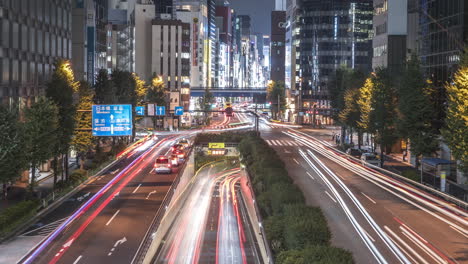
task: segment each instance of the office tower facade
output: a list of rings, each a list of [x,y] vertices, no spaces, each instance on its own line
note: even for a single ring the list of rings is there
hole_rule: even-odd
[[[285,31],[286,23],[286,11],[272,11],[271,16],[271,47],[270,54],[271,66],[270,79],[273,81],[285,81],[285,53],[286,29]]]
[[[71,38],[72,24],[72,0],[45,0],[41,1],[31,0],[24,1],[10,0],[4,0],[2,7],[0,50],[1,54],[0,59],[1,74],[0,85],[0,102],[11,107],[16,107],[20,110],[31,105],[39,96],[44,95],[45,86],[51,75],[54,61],[60,58],[70,59],[72,54],[71,50],[72,44]]]
[[[299,109],[311,109],[314,105],[325,108],[329,107],[328,92],[328,81],[336,69],[342,66],[361,70],[365,72],[371,70],[372,40],[372,30],[373,8],[371,0],[359,1],[331,0],[332,1],[311,0],[309,1],[288,1],[287,11],[286,34],[285,79],[286,87],[291,90],[292,95],[298,95],[295,101]],[[307,118],[308,122],[312,121]]]
[[[373,69],[380,67],[388,68],[396,71],[400,69],[404,63],[406,58],[406,46],[407,24],[408,13],[407,10],[408,5],[407,0],[394,0],[390,1],[386,0],[374,0],[374,10],[373,25],[374,29],[373,48],[373,54],[372,65]]]

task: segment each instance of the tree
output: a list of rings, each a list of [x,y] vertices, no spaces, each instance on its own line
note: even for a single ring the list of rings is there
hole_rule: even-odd
[[[135,106],[138,98],[136,90],[136,81],[132,73],[115,69],[111,75],[111,79],[114,86],[114,91],[116,98],[116,103],[121,104],[131,104]]]
[[[370,122],[369,115],[370,117],[371,107],[371,100],[374,86],[371,78],[367,78],[364,84],[359,90],[359,98],[357,102],[359,106],[360,112],[360,119],[358,122],[358,127],[364,131],[371,133],[375,131],[372,131],[369,122]]]
[[[106,69],[100,69],[98,73],[94,87],[95,93],[94,101],[98,104],[115,104],[117,101],[114,87],[112,82],[109,77],[108,73]]]
[[[90,149],[93,144],[93,138],[91,129],[92,127],[92,115],[90,111],[93,105],[94,93],[90,88],[87,82],[83,81],[79,85],[78,93],[79,97],[79,101],[77,107],[78,110],[75,115],[76,130],[72,141],[72,145],[75,150],[80,158],[80,169],[84,169],[84,163],[86,154]]]
[[[32,192],[35,185],[35,173],[37,166],[47,161],[51,157],[56,154],[55,143],[58,134],[60,121],[59,123],[58,107],[49,99],[42,98],[25,111],[25,140],[26,146],[24,150],[27,156],[27,160],[30,165],[31,171],[31,181],[30,188]]]
[[[57,175],[58,155],[64,155],[63,171],[65,172],[65,178],[68,179],[68,154],[72,137],[74,132],[75,120],[74,121],[75,111],[75,106],[73,100],[73,94],[77,91],[78,83],[74,81],[74,76],[69,61],[60,59],[54,63],[54,70],[50,81],[47,85],[46,92],[46,96],[58,107],[59,121],[59,128],[57,132],[56,141],[54,144],[54,185],[57,180]]]
[[[160,76],[154,76],[151,81],[151,85],[148,90],[146,97],[146,98],[149,103],[153,103],[160,106],[164,105],[165,107],[166,103],[166,88],[164,82]]]
[[[148,103],[152,103],[161,106],[166,106],[166,89],[165,84],[162,78],[159,76],[154,75],[151,81],[151,84],[148,90],[146,95],[146,99]],[[153,128],[156,128],[156,115],[153,120]]]
[[[279,81],[275,82],[276,81],[270,81],[267,87],[267,99],[271,102],[275,120],[276,119],[279,119],[279,115],[282,107],[286,104],[285,97],[285,86],[283,82]]]
[[[203,111],[205,111],[204,114],[206,124],[209,125],[209,123],[207,111],[211,111],[212,102],[213,104],[214,102],[214,97],[209,88],[207,87],[205,90],[203,97],[201,97],[199,102]]]
[[[448,105],[446,121],[446,127],[442,130],[442,134],[449,147],[454,157],[459,161],[460,169],[464,171],[468,171],[468,48],[466,48],[462,57],[458,70],[455,74],[452,83],[447,84],[446,87],[448,98]]]
[[[374,73],[372,75],[371,79],[373,84],[373,88],[371,94],[371,110],[369,114],[369,125],[371,130],[376,132],[376,142],[380,144],[381,156],[381,166],[383,166],[384,160],[383,154],[396,140],[396,118],[397,116],[396,111],[397,107],[396,96],[396,92],[390,77],[389,70],[380,68]]]
[[[433,128],[432,123],[435,113],[430,101],[429,88],[429,83],[424,79],[420,64],[416,56],[412,56],[406,66],[398,92],[398,110],[399,114],[398,125],[399,134],[404,138],[409,139],[409,146],[416,159],[417,167],[419,163],[419,156],[432,154],[436,152],[438,148],[438,137],[435,129]]]
[[[25,148],[24,136],[21,124],[18,120],[17,114],[0,105],[0,183],[6,183],[10,181],[13,181],[19,177],[23,169],[27,167]]]
[[[344,98],[344,108],[339,114],[339,118],[342,123],[351,128],[355,128],[358,133],[358,147],[361,148],[362,140],[363,129],[359,124],[361,117],[361,109],[359,104],[360,90],[353,88],[345,91]]]

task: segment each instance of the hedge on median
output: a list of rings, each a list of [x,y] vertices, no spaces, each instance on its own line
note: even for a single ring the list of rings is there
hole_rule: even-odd
[[[6,234],[9,232],[19,224],[28,219],[37,212],[39,205],[39,200],[26,200],[7,208],[0,213],[0,237]]]
[[[278,264],[327,263],[354,263],[352,255],[349,251],[330,246],[331,234],[326,219],[320,208],[307,206],[301,190],[294,184],[289,176],[284,163],[273,149],[262,139],[254,133],[247,133],[240,137],[239,149],[242,161],[246,166],[252,181],[253,187],[257,197],[257,203],[264,220],[264,227],[270,246]]]

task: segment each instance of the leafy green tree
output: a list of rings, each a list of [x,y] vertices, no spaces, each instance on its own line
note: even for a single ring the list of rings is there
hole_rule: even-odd
[[[374,86],[371,77],[367,78],[364,84],[359,90],[359,94],[357,103],[358,103],[360,111],[360,119],[358,122],[358,127],[364,131],[370,133],[375,131],[372,131],[369,122],[371,121],[369,120],[371,109],[371,100]]]
[[[72,141],[72,145],[75,150],[80,158],[80,169],[84,169],[84,162],[86,157],[86,153],[89,151],[93,144],[94,139],[91,131],[92,125],[92,113],[88,111],[90,111],[93,105],[94,95],[93,90],[89,86],[87,82],[83,81],[79,83],[79,87],[78,91],[79,101],[77,107],[77,111],[75,115],[76,130]]]
[[[57,180],[57,173],[58,157],[63,154],[64,157],[64,166],[63,170],[65,173],[65,178],[68,179],[68,156],[71,140],[74,132],[75,122],[74,118],[75,114],[75,108],[73,96],[74,92],[76,92],[78,88],[78,84],[74,79],[74,75],[69,61],[60,59],[55,62],[54,67],[55,67],[50,81],[47,85],[46,92],[46,97],[53,101],[58,108],[59,120],[59,127],[56,133],[56,142],[53,143],[54,147],[54,185]]]
[[[398,126],[399,134],[404,138],[409,139],[409,146],[412,153],[416,158],[416,164],[419,165],[419,157],[422,155],[429,155],[435,153],[438,148],[438,137],[435,129],[433,128],[432,123],[435,113],[430,101],[428,82],[424,80],[423,74],[420,66],[420,62],[415,55],[408,62],[404,71],[401,84],[398,91],[398,111],[400,115],[398,121]]]
[[[353,88],[345,91],[344,97],[345,101],[344,109],[339,113],[339,118],[343,124],[351,128],[355,128],[358,133],[358,147],[361,148],[363,130],[359,123],[361,119],[361,109],[359,103],[360,89]]]
[[[207,111],[211,111],[211,108],[215,98],[208,87],[206,87],[204,93],[203,97],[200,98],[199,101],[201,108],[204,112],[204,117],[206,125],[209,125],[210,122],[208,118],[208,114]]]
[[[30,165],[31,171],[31,181],[30,188],[32,192],[35,185],[35,172],[37,167],[56,154],[55,144],[59,129],[60,122],[59,121],[58,108],[50,99],[41,98],[29,108],[25,109],[25,122],[24,126],[26,146],[24,150],[27,156],[27,160]]]
[[[397,103],[396,91],[393,84],[388,70],[380,68],[373,74],[371,78],[373,85],[371,92],[371,98],[370,102],[371,110],[369,114],[369,124],[371,131],[376,131],[376,142],[380,145],[381,155],[381,166],[383,166],[384,160],[383,154],[397,139],[396,133]]]
[[[285,107],[286,103],[285,94],[285,86],[284,82],[279,81],[275,82],[276,81],[270,81],[267,87],[267,99],[271,102],[271,106],[273,114],[274,119],[279,119],[281,109]],[[278,103],[278,99],[279,97],[279,101]]]
[[[442,134],[449,147],[453,155],[460,163],[460,167],[464,172],[468,172],[468,48],[465,49],[458,71],[455,74],[452,83],[446,85],[446,87],[448,98],[448,105],[446,121],[446,127],[442,130]]]
[[[159,76],[154,75],[151,81],[151,84],[147,92],[146,97],[147,102],[150,103],[155,104],[159,106],[166,106],[166,90],[165,84],[162,78]],[[156,128],[156,116],[154,116],[153,119],[153,128]]]
[[[0,106],[0,183],[5,183],[16,180],[20,176],[23,169],[27,167],[26,154],[24,150],[25,144],[23,130],[21,124],[18,120],[18,115],[10,110],[1,105]]]
[[[94,87],[95,92],[95,96],[94,100],[96,104],[113,104],[117,103],[117,100],[114,87],[111,79],[110,78],[106,69],[100,69],[96,78],[96,81]]]
[[[111,75],[111,79],[114,86],[116,101],[115,103],[122,104],[131,104],[134,106],[136,105],[138,98],[136,87],[136,81],[132,73],[115,69]]]
[[[148,90],[146,98],[149,103],[153,103],[160,106],[165,106],[166,104],[166,88],[164,82],[161,77],[157,76],[154,76],[151,81],[151,85]]]

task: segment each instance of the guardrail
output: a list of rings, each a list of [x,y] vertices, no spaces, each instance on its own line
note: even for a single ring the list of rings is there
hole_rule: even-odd
[[[159,227],[167,209],[167,207],[170,203],[174,194],[175,190],[177,187],[188,163],[189,158],[191,155],[194,147],[191,147],[188,153],[187,158],[187,163],[186,161],[178,172],[178,174],[164,198],[162,203],[156,214],[153,219],[150,226],[147,231],[131,263],[134,264],[142,264],[153,240],[153,235]]]

